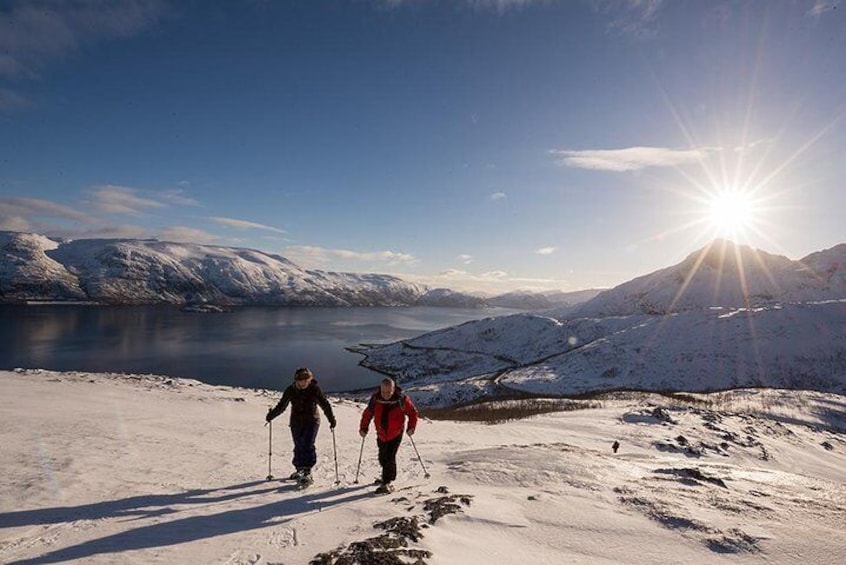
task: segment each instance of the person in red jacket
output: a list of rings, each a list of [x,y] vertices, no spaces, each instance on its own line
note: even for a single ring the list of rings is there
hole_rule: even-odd
[[[360,434],[363,439],[367,435],[371,418],[376,430],[379,461],[382,471],[381,481],[376,493],[391,493],[393,489],[391,482],[395,480],[397,472],[396,463],[396,455],[401,442],[407,416],[408,422],[406,431],[410,437],[414,434],[418,419],[418,411],[409,397],[405,395],[392,379],[386,378],[381,382],[379,391],[372,395],[362,415],[360,426]]]

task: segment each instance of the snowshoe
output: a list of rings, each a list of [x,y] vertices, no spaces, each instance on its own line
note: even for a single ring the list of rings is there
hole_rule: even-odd
[[[394,486],[389,483],[380,483],[380,486],[375,490],[375,494],[381,494],[379,495],[389,494],[394,491]]]

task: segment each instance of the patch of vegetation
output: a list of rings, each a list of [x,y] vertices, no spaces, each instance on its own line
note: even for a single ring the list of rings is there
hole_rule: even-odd
[[[431,551],[409,548],[409,541],[418,543],[423,536],[422,530],[446,515],[460,512],[463,505],[469,506],[473,496],[456,494],[428,499],[423,502],[423,509],[426,514],[418,516],[399,516],[374,524],[374,528],[385,530],[383,534],[360,541],[353,542],[346,547],[340,547],[331,551],[319,554],[310,561],[309,565],[426,565],[428,559],[432,557]],[[391,500],[396,503],[407,501],[405,497]],[[443,494],[447,492],[446,487],[440,487],[437,492]]]
[[[468,405],[455,407],[421,409],[421,415],[432,420],[444,420],[474,422],[482,422],[488,424],[498,424],[548,413],[589,409],[601,408],[603,403],[596,401],[561,399],[548,399],[534,398],[527,399],[484,401]]]

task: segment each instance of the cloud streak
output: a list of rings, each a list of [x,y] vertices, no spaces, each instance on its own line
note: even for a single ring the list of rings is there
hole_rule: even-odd
[[[286,234],[288,231],[274,227],[254,222],[236,219],[221,217],[210,217],[209,219],[214,222],[225,227],[230,228],[246,230],[260,230],[274,232],[272,233]]]
[[[413,265],[419,260],[410,254],[388,250],[369,252],[362,252],[345,249],[330,249],[312,246],[288,246],[283,251],[283,255],[297,262],[311,262],[321,264],[325,264],[335,260],[342,260],[360,262],[377,262],[392,265]]]
[[[12,111],[27,108],[33,105],[29,99],[22,95],[12,90],[5,88],[0,88],[0,111]],[[2,55],[0,55],[0,74],[2,74]]]
[[[531,4],[539,4],[548,2],[548,0],[462,0],[459,4],[481,11],[492,11],[501,14],[513,9],[519,9],[527,6]],[[405,5],[410,5],[423,3],[428,0],[379,0],[380,3],[390,8],[396,8]]]
[[[458,290],[475,291],[482,291],[495,294],[513,290],[518,287],[528,290],[538,291],[543,290],[561,290],[569,287],[569,283],[561,280],[542,278],[534,278],[514,276],[503,270],[493,270],[481,273],[473,273],[460,269],[449,268],[441,271],[434,277],[423,277],[407,275],[401,275],[410,280],[417,280],[421,283],[436,287],[445,286]]]
[[[700,163],[708,157],[710,149],[689,149],[685,150],[655,147],[630,147],[630,148],[607,150],[567,150],[559,149],[551,150],[550,154],[554,155],[560,165],[575,168],[592,170],[617,172],[636,171],[648,168],[663,167],[681,167]]]
[[[68,206],[40,199],[13,197],[0,198],[0,230],[17,231],[25,232],[30,231],[40,232],[49,231],[57,222],[62,223],[72,222],[87,225],[93,225],[97,223],[97,219]]]
[[[10,8],[0,14],[0,75],[9,78],[37,78],[45,65],[66,55],[77,51],[85,45],[108,39],[131,37],[141,32],[157,22],[165,12],[165,0],[115,0],[107,2],[100,0],[19,0],[10,2]]]
[[[595,11],[609,18],[608,29],[612,32],[636,38],[648,38],[656,35],[656,22],[665,0],[590,0],[590,4]]]
[[[808,16],[817,18],[829,12],[836,10],[838,7],[839,0],[815,0],[814,4],[807,13]]]
[[[82,49],[86,46],[106,40],[131,37],[142,32],[160,20],[166,12],[166,0],[11,0],[0,13],[0,79],[6,82],[39,79],[44,69],[50,64]],[[33,101],[16,89],[0,88],[0,112],[11,112],[33,106]]]
[[[157,200],[138,196],[138,191],[133,188],[115,185],[102,185],[89,190],[91,206],[96,210],[103,213],[136,216],[142,216],[148,209],[163,208],[168,206]]]
[[[203,230],[181,226],[173,226],[161,230],[160,235],[161,240],[190,243],[198,243],[202,244],[211,243],[219,240],[219,237]]]

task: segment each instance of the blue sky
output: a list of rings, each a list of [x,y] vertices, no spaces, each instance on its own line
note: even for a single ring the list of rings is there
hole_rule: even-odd
[[[281,254],[308,268],[396,274],[435,286],[498,292],[521,288],[570,290],[611,286],[677,262],[718,235],[796,258],[846,241],[846,122],[846,6],[835,0],[737,2],[645,0],[347,0],[321,1],[15,0],[0,2],[0,229],[38,232],[61,237],[144,237],[253,248]]]

